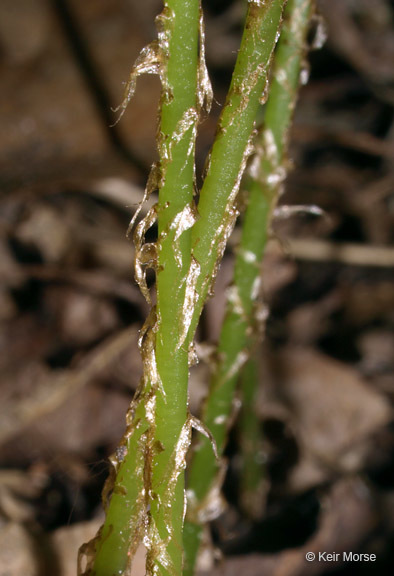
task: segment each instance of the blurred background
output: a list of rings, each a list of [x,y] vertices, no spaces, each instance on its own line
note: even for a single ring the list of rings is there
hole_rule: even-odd
[[[155,37],[154,17],[162,8],[159,0],[2,0],[0,4],[0,271],[0,575],[19,576],[75,575],[75,549],[94,534],[101,521],[100,492],[107,473],[107,460],[124,430],[124,415],[141,373],[136,337],[148,310],[132,277],[133,245],[124,237],[131,215],[141,199],[150,164],[156,159],[155,140],[159,83],[156,77],[140,77],[134,99],[119,124],[110,109],[121,103],[124,82],[140,49]],[[261,457],[266,469],[264,496],[256,504],[256,518],[241,515],[238,485],[241,470],[235,431],[228,446],[229,473],[224,487],[229,509],[212,527],[213,544],[227,556],[224,562],[207,553],[201,568],[214,575],[289,576],[316,574],[392,574],[394,537],[394,431],[391,418],[394,392],[394,33],[394,3],[389,0],[319,0],[318,5],[329,36],[323,48],[310,53],[310,78],[302,89],[291,137],[289,163],[292,167],[281,201],[282,205],[316,204],[326,212],[324,218],[300,214],[274,221],[263,274],[265,300],[271,311],[260,356],[261,387],[257,407],[264,439]],[[203,122],[198,142],[198,171],[202,170],[229,83],[239,44],[245,5],[240,0],[203,0],[206,22],[207,60],[216,99],[212,115]],[[215,298],[207,305],[198,335],[201,341],[214,343],[220,328],[226,286],[231,279],[232,251],[240,232],[236,229],[218,276]],[[306,563],[305,551],[376,553],[376,563]],[[201,362],[191,373],[191,408],[195,414],[209,382],[209,367]],[[311,26],[310,43],[321,29],[317,21]],[[134,573],[145,573],[138,558]]]

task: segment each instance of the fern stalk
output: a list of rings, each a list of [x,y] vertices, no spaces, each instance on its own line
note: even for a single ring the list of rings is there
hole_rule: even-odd
[[[245,27],[230,87],[218,126],[198,204],[199,218],[192,230],[192,258],[199,270],[193,285],[195,298],[188,331],[188,342],[192,341],[204,303],[212,288],[216,274],[217,266],[223,254],[226,243],[238,215],[235,204],[246,162],[253,149],[253,133],[256,115],[268,81],[268,75],[272,54],[278,37],[283,8],[287,0],[249,0]]]
[[[272,54],[277,40],[285,1],[278,0],[250,2],[243,36],[228,96],[220,120],[198,206],[200,218],[192,230],[192,254],[200,269],[195,288],[196,299],[189,332],[189,339],[193,336],[203,304],[211,288],[217,264],[223,253],[227,237],[231,233],[237,214],[235,203],[246,161],[252,150],[250,143],[260,102],[265,91]],[[192,575],[202,533],[200,521],[205,515],[204,502],[217,474],[217,466],[209,440],[203,438],[196,449],[190,472],[188,485],[189,505],[190,509],[185,527],[184,539],[186,559],[184,575]],[[220,385],[223,377],[219,377],[214,403],[206,403],[203,418],[217,444],[219,455],[223,452],[227,429],[227,419],[234,397]],[[238,370],[243,361],[243,351],[233,339],[232,330],[224,330],[227,352],[222,368],[226,378]],[[236,315],[236,324],[240,323],[240,333],[246,334],[247,324]],[[245,286],[246,299],[250,300],[251,287]]]
[[[258,281],[273,211],[280,196],[286,171],[289,131],[299,91],[301,69],[304,63],[307,33],[314,5],[313,0],[288,0],[284,15],[283,27],[274,60],[273,73],[268,100],[266,105],[264,123],[259,135],[256,156],[251,167],[251,178],[248,185],[249,191],[249,199],[242,230],[241,249],[237,259],[242,260],[243,255],[248,254],[258,264],[253,269],[248,262],[241,264],[240,276],[249,275],[252,282]],[[259,455],[261,444],[257,415],[255,409],[258,384],[257,359],[257,340],[249,335],[245,344],[250,357],[243,368],[241,376],[241,390],[243,405],[239,429],[242,464],[241,475],[241,502],[245,511],[252,517],[258,516],[261,512],[263,504],[263,465]],[[248,326],[253,327],[253,317]],[[258,335],[261,330],[253,330]]]
[[[193,207],[194,155],[196,129],[201,101],[201,64],[198,60],[199,47],[200,9],[198,0],[166,0],[162,14],[158,18],[158,39],[142,51],[132,71],[122,112],[133,94],[139,73],[159,73],[162,82],[161,105],[161,121],[158,138],[160,162],[158,167],[153,167],[146,191],[159,187],[159,202],[138,225],[135,232],[136,252],[136,276],[143,292],[149,301],[144,273],[147,266],[157,269],[157,306],[153,308],[141,334],[140,345],[144,367],[143,379],[129,412],[126,433],[113,459],[114,471],[105,491],[110,497],[104,525],[97,536],[83,551],[87,556],[86,575],[107,576],[128,574],[137,547],[143,541],[147,549],[146,574],[151,575],[174,576],[182,573],[182,531],[184,511],[184,477],[185,455],[189,443],[190,429],[187,417],[188,349],[178,344],[185,290],[185,278],[191,259],[191,227],[195,219]],[[157,218],[159,235],[157,243],[146,244],[144,234]]]
[[[289,0],[286,7],[285,18],[278,48],[275,57],[275,67],[265,114],[264,128],[259,136],[256,155],[252,164],[254,177],[249,186],[249,198],[243,224],[241,241],[236,258],[233,284],[229,291],[227,309],[218,345],[218,361],[212,377],[209,394],[203,409],[202,420],[212,433],[220,456],[225,446],[237,383],[241,370],[255,346],[257,330],[256,324],[264,318],[256,318],[256,303],[259,293],[260,267],[267,239],[271,215],[278,198],[285,172],[285,154],[287,146],[288,132],[298,92],[300,68],[304,52],[305,39],[311,11],[312,0]],[[212,499],[217,492],[217,478],[219,469],[208,440],[203,438],[198,444],[193,455],[187,488],[195,511],[185,526],[185,548],[188,560],[186,574],[192,575],[202,529],[198,522],[207,515],[205,510],[212,506]],[[248,401],[252,404],[256,388],[257,372],[252,365],[247,371],[248,389],[244,392]],[[257,490],[256,457],[250,453],[246,456],[254,459],[250,464],[244,481],[253,485]],[[256,431],[256,420],[243,429],[248,436]],[[254,448],[255,444],[249,437],[242,442]],[[193,231],[193,239],[197,229],[197,225]]]

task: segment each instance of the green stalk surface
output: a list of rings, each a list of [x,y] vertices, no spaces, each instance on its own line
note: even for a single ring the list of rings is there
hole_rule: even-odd
[[[157,307],[152,312],[143,331],[140,344],[144,367],[144,373],[140,388],[129,412],[127,432],[114,458],[117,475],[108,485],[110,499],[104,525],[96,538],[86,548],[88,565],[84,574],[92,576],[122,576],[128,574],[135,551],[142,540],[147,548],[146,574],[158,576],[179,576],[182,572],[183,553],[182,536],[184,501],[184,468],[183,455],[186,451],[190,434],[185,428],[187,421],[188,350],[178,346],[181,329],[180,313],[184,300],[185,287],[184,278],[190,265],[191,251],[191,220],[180,216],[185,209],[186,216],[192,211],[195,137],[199,111],[198,98],[199,0],[167,0],[159,20],[159,41],[151,45],[143,52],[132,71],[128,101],[134,89],[135,80],[139,73],[151,71],[143,59],[147,55],[160,72],[162,83],[160,132],[158,139],[160,159],[159,200],[157,208],[159,237],[155,247],[157,255]]]
[[[258,108],[266,87],[272,54],[277,40],[285,0],[249,0],[248,12],[242,40],[229,91],[220,119],[198,205],[199,218],[192,231],[192,257],[201,265],[196,288],[197,295],[189,331],[189,342],[193,338],[203,306],[214,282],[217,265],[223,254],[227,239],[232,230],[237,215],[235,202],[248,155],[252,152],[251,139]]]
[[[241,371],[239,384],[242,396],[242,406],[239,418],[239,442],[241,462],[241,476],[240,480],[241,488],[241,505],[244,512],[249,518],[256,520],[261,519],[265,503],[265,490],[266,484],[264,474],[263,445],[263,440],[260,427],[260,422],[256,410],[258,382],[258,362],[255,341],[250,348],[250,356]]]
[[[231,233],[237,213],[234,205],[248,154],[248,149],[259,105],[266,86],[271,59],[278,35],[284,4],[283,0],[249,2],[245,28],[229,92],[220,120],[198,206],[200,218],[192,230],[192,255],[201,268],[195,285],[196,299],[189,331],[189,342],[192,338],[205,300],[212,287],[216,266],[223,253],[228,235]],[[224,346],[227,350],[222,367],[222,375],[218,375],[218,381],[215,405],[205,405],[204,419],[217,444],[219,455],[223,452],[226,434],[226,423],[222,421],[221,416],[227,414],[233,398],[221,393],[223,376],[230,376],[240,362],[238,341],[234,340],[231,330],[225,329],[225,342],[219,350],[219,357]],[[192,463],[188,485],[191,507],[194,501],[201,503],[207,495],[216,475],[217,467],[209,440],[203,438],[199,444]],[[195,520],[185,522],[184,540],[186,560],[184,574],[189,576],[193,574],[195,561],[202,533],[200,524]],[[241,273],[242,264],[236,273],[247,307],[250,300],[251,287]],[[240,325],[242,334],[246,329],[246,322],[236,313],[232,321]],[[198,515],[198,510],[189,512],[189,518]],[[257,233],[252,230],[248,232],[253,236]],[[256,229],[261,230],[260,224]]]
[[[223,455],[230,418],[233,410],[233,401],[236,387],[242,367],[249,356],[256,340],[256,300],[259,294],[258,286],[262,259],[268,235],[269,223],[273,208],[277,200],[284,174],[285,154],[289,129],[298,91],[300,70],[304,49],[305,38],[311,10],[311,0],[289,0],[285,11],[286,15],[275,60],[275,67],[268,101],[266,107],[264,129],[259,138],[257,156],[254,160],[254,179],[249,185],[250,193],[243,225],[241,241],[236,258],[233,285],[230,289],[227,310],[220,336],[218,350],[218,361],[211,381],[210,392],[203,409],[202,420],[211,432],[216,442],[219,455]],[[209,500],[209,494],[216,481],[218,468],[209,440],[202,438],[193,455],[188,482],[188,490],[192,496],[193,506],[202,513]],[[185,574],[189,576],[193,574],[193,568],[202,532],[198,522],[198,513],[186,522],[184,539],[187,562]],[[257,381],[257,373],[251,365],[248,376],[247,399],[254,398]],[[256,469],[248,471],[250,481],[256,482]],[[193,231],[193,243],[197,235],[201,219]],[[255,421],[245,433],[256,430]],[[203,209],[199,207],[200,214],[204,214]],[[276,27],[280,20],[275,20]]]
[[[260,149],[254,177],[249,183],[249,201],[245,216],[241,245],[243,249],[255,255],[258,266],[254,274],[259,274],[264,253],[272,214],[280,195],[283,180],[286,174],[285,168],[288,145],[288,137],[299,89],[301,69],[305,55],[307,33],[313,6],[313,0],[289,0],[285,10],[282,32],[274,58],[273,77],[266,107],[264,125],[259,137]],[[239,428],[239,439],[243,464],[241,478],[241,502],[245,512],[253,518],[261,512],[263,504],[263,464],[259,456],[261,444],[258,418],[255,410],[258,384],[256,339],[249,336],[244,344],[248,351],[249,357],[241,373],[241,391],[243,404]],[[259,226],[263,230],[259,238],[255,238],[256,242],[251,241],[248,231]]]
[[[151,574],[166,576],[181,575],[183,566],[184,471],[189,432],[181,439],[187,418],[188,386],[188,348],[179,345],[185,289],[184,279],[190,266],[191,256],[191,221],[187,225],[179,215],[193,205],[194,150],[197,118],[179,140],[173,136],[186,128],[181,126],[185,113],[193,110],[197,115],[197,65],[199,34],[199,2],[195,0],[172,0],[167,2],[174,12],[174,28],[169,46],[168,81],[172,89],[172,98],[162,104],[161,132],[168,141],[168,155],[172,158],[163,169],[164,183],[159,191],[158,220],[159,241],[158,246],[156,351],[157,368],[161,383],[156,395],[156,414],[153,441],[150,520],[151,524],[151,546],[148,552],[147,563]],[[188,228],[181,232],[181,226]]]

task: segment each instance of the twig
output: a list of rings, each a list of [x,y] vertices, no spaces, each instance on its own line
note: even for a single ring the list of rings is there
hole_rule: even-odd
[[[312,261],[337,262],[345,265],[371,267],[394,267],[394,247],[366,245],[349,243],[337,243],[326,241],[311,239],[304,239],[286,238],[286,243],[288,246],[288,253],[297,259]]]

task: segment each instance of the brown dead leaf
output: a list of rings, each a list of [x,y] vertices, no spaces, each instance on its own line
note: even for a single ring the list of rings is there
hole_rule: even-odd
[[[87,345],[99,340],[119,327],[119,319],[114,303],[108,299],[97,297],[69,287],[63,287],[49,286],[45,291],[45,310],[48,317],[54,318],[57,327],[56,334],[58,338],[68,345],[76,347]]]
[[[358,344],[362,357],[360,368],[367,374],[392,371],[394,367],[394,334],[388,330],[380,329],[376,329],[365,332],[360,338]]]
[[[132,396],[94,386],[88,386],[77,393],[64,400],[60,406],[54,408],[49,412],[33,419],[32,423],[24,427],[8,442],[3,442],[0,451],[1,460],[9,465],[25,465],[40,459],[63,462],[64,454],[72,453],[86,456],[93,453],[97,446],[107,446],[111,449],[121,437],[125,428],[125,415]],[[72,476],[72,469],[68,475]]]
[[[279,352],[267,355],[262,369],[264,386],[261,391],[259,407],[262,416],[274,415],[286,420],[294,432],[301,451],[301,461],[291,474],[288,482],[291,490],[303,490],[325,479],[333,473],[354,471],[359,469],[366,460],[367,454],[371,447],[368,442],[372,435],[389,422],[392,414],[388,401],[380,394],[369,387],[353,369],[311,349],[295,348],[290,347]]]
[[[15,238],[26,245],[36,248],[40,253],[45,261],[52,263],[60,261],[67,251],[69,247],[71,237],[69,228],[61,214],[48,206],[36,203],[28,215],[19,225],[15,232]]]
[[[367,487],[358,478],[340,481],[334,486],[324,501],[318,530],[315,535],[300,548],[288,550],[275,554],[252,554],[242,557],[235,557],[226,559],[223,565],[214,570],[211,576],[237,576],[241,573],[250,576],[260,576],[265,573],[274,576],[312,576],[326,572],[328,563],[330,568],[339,568],[342,563],[342,552],[363,552],[361,547],[366,537],[371,534],[378,524],[378,518],[372,496]],[[305,557],[307,552],[319,553],[324,551],[335,552],[339,553],[338,562],[308,562]]]
[[[104,399],[99,390],[86,395],[81,393],[86,385],[102,376],[104,370],[116,362],[126,348],[136,346],[137,330],[133,327],[110,337],[82,359],[76,368],[53,373],[39,363],[34,364],[34,369],[26,365],[21,368],[18,386],[12,388],[4,386],[0,389],[3,393],[3,400],[0,404],[0,444],[7,442],[30,425],[38,421],[47,427],[43,436],[39,434],[41,443],[46,439],[40,450],[45,450],[49,444],[54,430],[59,430],[57,409],[65,405],[63,418],[67,421],[70,428],[66,434],[66,421],[59,433],[64,435],[64,440],[70,449],[78,449],[82,438],[87,438],[87,433],[83,426],[88,414],[91,414],[100,439],[103,440],[104,430],[108,431],[115,430],[110,410],[106,410],[106,403],[112,399],[117,407],[120,401],[125,414],[127,400],[122,394],[122,400],[108,392],[108,398]],[[26,437],[26,456],[31,457],[29,445],[31,437],[28,433]],[[10,445],[9,456],[13,455],[13,449]],[[27,389],[31,390],[28,395],[22,392]],[[99,410],[100,416],[94,414],[94,410]],[[71,433],[72,424],[74,428],[75,435]],[[66,402],[72,402],[67,407]]]
[[[0,470],[0,516],[12,522],[21,523],[34,520],[35,510],[32,501],[39,497],[46,485],[48,479],[46,475],[32,471],[11,470]]]
[[[262,277],[263,281],[263,289],[265,298],[268,303],[271,302],[275,294],[286,285],[291,283],[297,276],[297,264],[284,254],[284,247],[280,245],[279,246],[277,241],[273,241],[268,244],[263,263],[263,273]]]
[[[83,542],[86,542],[93,538],[103,522],[102,516],[91,521],[79,523],[71,526],[62,527],[54,532],[51,537],[50,542],[52,550],[51,550],[55,566],[58,576],[75,576],[77,572],[77,560],[79,548]]]
[[[49,16],[49,8],[47,4],[44,0],[11,0],[2,0],[0,7],[0,33],[2,50],[8,63],[20,65],[33,60],[45,49],[49,34],[50,17]],[[21,19],[21,13],[25,16]]]
[[[0,526],[0,576],[42,576],[40,561],[37,555],[35,542],[27,530],[22,525],[12,522]]]
[[[340,295],[337,291],[333,291],[317,302],[307,302],[298,306],[287,315],[287,330],[290,340],[297,345],[311,345],[324,335],[332,325],[331,314],[337,310],[341,303]]]

